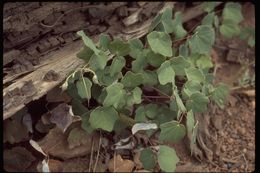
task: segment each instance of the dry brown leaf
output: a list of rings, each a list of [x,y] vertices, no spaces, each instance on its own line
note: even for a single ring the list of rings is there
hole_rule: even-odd
[[[32,164],[32,162],[36,160],[36,159],[29,151],[22,147],[15,147],[10,150],[4,150],[3,156],[4,162],[4,169],[9,172],[22,172],[26,171],[28,167]]]
[[[39,119],[35,126],[35,129],[41,133],[48,133],[50,129],[55,127],[57,125],[50,123],[52,124],[47,124],[47,125],[43,123],[41,119]]]
[[[255,90],[253,88],[252,90],[248,90],[242,91],[241,92],[249,97],[254,97],[255,95]]]
[[[81,144],[85,145],[84,144],[88,143],[89,139],[89,135],[85,130],[80,127],[76,127],[71,130],[67,139],[69,146],[70,150],[71,149],[75,147],[80,146]]]
[[[69,159],[63,162],[62,167],[62,171],[60,172],[88,172],[89,168],[89,158],[90,158],[88,154],[87,156],[78,158],[75,158]]]
[[[51,129],[47,135],[40,141],[38,143],[39,145],[46,154],[54,156],[65,160],[70,158],[82,156],[91,153],[91,146],[93,141],[94,143],[94,148],[93,146],[94,151],[96,151],[98,147],[99,138],[97,134],[95,132],[93,135],[89,135],[88,138],[87,143],[81,145],[73,148],[69,148],[69,143],[68,145],[67,139],[68,135],[67,134],[62,132],[62,130],[57,127]]]
[[[117,155],[117,156],[110,160],[108,164],[108,168],[110,172],[132,172],[132,171],[134,167],[135,166],[133,161],[125,159],[121,159],[123,158],[119,155]]]
[[[134,161],[137,169],[139,169],[143,168],[142,162],[140,160],[140,152],[137,152],[134,156]]]
[[[48,163],[50,171],[51,172],[61,172],[62,170],[62,168],[63,162],[59,161],[60,160],[49,159]]]
[[[8,119],[4,121],[3,128],[3,133],[4,141],[7,141],[12,144],[17,143],[23,140],[24,139],[28,138],[28,131],[25,125],[21,122],[16,119],[10,120],[12,119]]]
[[[70,106],[65,103],[63,103],[59,105],[51,111],[52,116],[51,114],[50,120],[51,122],[56,124],[64,133],[66,130],[73,121],[73,114],[72,116],[70,109],[71,111],[71,106]]]
[[[59,87],[55,87],[55,88],[48,92],[46,96],[47,103],[48,102],[63,102],[67,103],[70,102],[71,98],[69,96],[66,92],[62,92],[62,89]]]
[[[255,108],[255,100],[253,100],[252,102],[251,100],[251,105],[254,110]]]

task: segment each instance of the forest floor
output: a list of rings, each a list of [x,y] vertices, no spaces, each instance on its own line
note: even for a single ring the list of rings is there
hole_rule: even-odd
[[[48,110],[56,107],[61,103],[67,103],[71,100],[68,95],[64,94],[60,96],[57,95],[58,89],[56,88],[43,97],[36,101],[29,103],[26,110],[4,121],[4,169],[10,171],[36,171],[40,169],[38,163],[44,159],[44,156],[38,152],[29,144],[28,140],[40,141],[39,144],[44,151],[48,150],[50,154],[49,163],[50,170],[54,172],[64,171],[69,172],[95,171],[97,172],[114,170],[113,157],[119,162],[118,169],[122,171],[132,170],[136,172],[144,172],[138,159],[138,153],[128,151],[118,152],[116,154],[111,146],[121,137],[105,133],[96,133],[87,137],[87,141],[80,141],[83,143],[71,143],[78,149],[73,149],[67,142],[68,133],[59,132],[49,121],[49,115]],[[176,144],[172,144],[181,161],[177,164],[176,172],[252,172],[255,168],[255,91],[254,86],[246,87],[238,85],[238,81],[244,74],[238,73],[245,64],[241,59],[233,58],[240,56],[240,52],[235,50],[235,55],[228,50],[215,46],[213,53],[213,59],[216,70],[216,82],[222,82],[231,85],[231,90],[226,107],[222,109],[214,107],[213,113],[210,117],[209,127],[209,131],[212,136],[207,145],[212,155],[212,160],[206,159],[199,161],[192,157],[186,145],[182,142]],[[229,41],[221,38],[217,38],[216,45],[230,45],[236,50],[240,49],[245,51],[241,57],[246,59],[248,65],[254,58],[254,49],[242,49],[246,44],[236,39]],[[241,25],[254,27],[255,23],[254,18],[254,8],[252,4],[244,4],[242,11],[246,21]],[[21,114],[26,114],[27,112],[32,115],[32,119],[21,118]],[[250,64],[249,71],[250,76],[255,73],[254,67]],[[30,134],[26,122],[31,121],[33,125],[29,128]],[[23,122],[26,127],[18,123],[17,119]],[[73,127],[77,126],[78,121],[75,121]],[[117,154],[123,157],[115,157]],[[12,145],[6,141],[11,141]]]

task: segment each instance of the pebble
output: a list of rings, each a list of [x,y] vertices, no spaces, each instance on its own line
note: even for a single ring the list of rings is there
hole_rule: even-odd
[[[230,144],[233,143],[234,140],[232,138],[228,138],[227,142]]]
[[[245,147],[243,150],[243,153],[246,153],[247,151],[247,149]]]
[[[238,128],[238,132],[243,135],[246,133],[246,129],[242,127],[240,128]]]
[[[246,156],[248,159],[252,161],[255,160],[255,151],[247,151]]]
[[[221,151],[224,152],[226,151],[226,146],[224,145],[221,146]]]
[[[252,142],[249,142],[248,145],[249,148],[252,149],[253,149],[254,145]]]
[[[227,167],[229,170],[232,166],[232,164],[231,163],[227,163]]]
[[[224,134],[223,130],[219,130],[221,131],[218,131],[219,136],[223,137],[224,135]]]

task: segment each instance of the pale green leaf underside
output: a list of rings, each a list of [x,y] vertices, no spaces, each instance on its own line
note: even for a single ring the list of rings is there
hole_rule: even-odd
[[[78,93],[80,97],[84,99],[88,99],[88,101],[91,97],[91,91],[92,83],[88,78],[84,77],[82,78],[78,81],[77,82],[76,84]]]
[[[158,162],[161,169],[166,172],[174,172],[176,168],[176,164],[180,161],[179,158],[176,153],[174,149],[167,146],[165,146],[161,145],[160,147],[159,145],[158,158]]]
[[[106,88],[107,95],[103,103],[103,105],[107,107],[110,106],[114,106],[116,109],[123,98],[124,99],[126,92],[123,88],[124,88],[123,84],[119,83],[115,83],[113,84],[112,84]]]
[[[207,109],[207,105],[209,102],[209,101],[208,97],[203,94],[204,93],[197,92],[195,93],[194,93],[190,96],[189,100],[186,101],[186,106],[187,110],[193,110],[194,113],[201,113],[206,111]]]
[[[165,61],[165,62],[161,64],[160,68],[157,70],[158,78],[159,81],[161,85],[166,85],[164,84],[171,83],[173,80],[174,82],[175,73],[171,65],[171,62],[169,61]]]
[[[158,53],[164,56],[171,57],[172,55],[172,42],[170,37],[167,33],[154,31],[147,35],[147,39],[150,46],[152,50],[156,53]]]
[[[198,27],[197,27],[196,31],[192,37],[189,41],[189,45],[191,49],[192,53],[206,54],[210,52],[212,46],[215,40],[215,32],[213,28],[211,26],[207,25],[202,25]]]
[[[142,85],[143,79],[142,75],[141,73],[137,73],[137,74],[130,71],[129,70],[121,80],[121,83],[126,87],[132,88],[140,85],[141,83]]]
[[[78,31],[77,34],[82,37],[82,39],[85,45],[91,49],[91,51],[92,49],[97,56],[100,52],[100,50],[98,50],[93,42],[90,38],[85,35],[84,31],[80,30],[82,31]]]

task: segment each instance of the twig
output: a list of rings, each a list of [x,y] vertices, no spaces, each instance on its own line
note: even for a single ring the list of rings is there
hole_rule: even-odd
[[[93,152],[94,140],[92,140],[91,153],[89,165],[89,169],[88,172],[91,172],[91,168],[92,162]]]
[[[232,91],[233,91],[241,89],[244,89],[252,86],[248,84],[249,85],[240,86],[236,86],[229,89]]]
[[[171,97],[165,93],[154,87],[151,87],[151,88],[164,95],[171,99]]]
[[[161,99],[165,98],[168,99],[168,97],[162,96],[151,96],[143,95],[147,98],[163,98]]]
[[[237,163],[238,162],[232,159],[224,158],[221,159],[225,162],[233,163]]]
[[[101,133],[100,131],[100,136],[98,149],[97,154],[95,165],[94,166],[93,171],[94,173],[98,162],[98,160],[100,151],[101,141]]]
[[[246,165],[245,172],[247,172],[248,166],[248,164],[245,156],[244,155],[243,153],[242,155]]]

